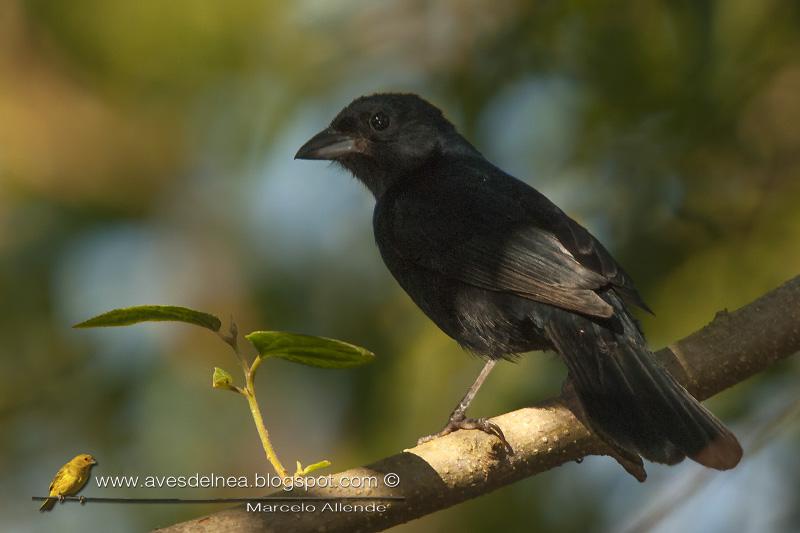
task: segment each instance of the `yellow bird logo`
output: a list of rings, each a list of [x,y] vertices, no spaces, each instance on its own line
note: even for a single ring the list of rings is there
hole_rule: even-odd
[[[49,497],[44,502],[40,508],[40,512],[49,511],[54,507],[56,501],[63,501],[64,497],[76,495],[85,485],[89,478],[91,467],[97,463],[93,456],[88,454],[79,454],[60,468],[54,477],[49,487]]]

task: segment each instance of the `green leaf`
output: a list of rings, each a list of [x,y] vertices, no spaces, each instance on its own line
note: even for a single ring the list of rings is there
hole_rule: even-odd
[[[320,337],[277,331],[256,331],[244,337],[253,344],[262,358],[275,357],[306,365],[324,368],[344,368],[360,366],[371,361],[374,357],[373,353],[361,347],[338,340]]]
[[[296,469],[295,476],[305,476],[317,470],[329,467],[332,463],[327,460],[323,460],[312,464],[302,468],[300,461],[296,461]]]
[[[233,385],[233,378],[228,372],[221,368],[215,367],[212,378],[212,387],[218,389],[225,389],[233,391],[236,391],[236,389]]]
[[[143,322],[156,321],[177,321],[192,324],[206,328],[216,332],[222,327],[220,319],[212,315],[183,307],[169,306],[146,305],[112,310],[73,326],[78,328],[125,326]]]

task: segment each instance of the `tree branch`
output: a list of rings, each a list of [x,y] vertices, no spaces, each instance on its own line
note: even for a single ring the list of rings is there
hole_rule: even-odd
[[[588,455],[606,455],[611,451],[581,424],[566,406],[563,397],[495,417],[491,421],[500,426],[515,453],[505,456],[497,439],[477,431],[459,431],[365,466],[332,475],[333,487],[279,494],[338,498],[355,496],[364,497],[403,496],[405,500],[376,502],[385,506],[383,512],[321,512],[324,502],[313,502],[317,511],[294,513],[248,512],[245,506],[229,509],[204,517],[168,527],[158,531],[174,533],[189,531],[331,532],[378,531],[437,511],[571,461],[578,461]],[[698,399],[705,399],[763,370],[778,361],[800,351],[800,280],[798,276],[735,312],[720,311],[709,325],[655,354]],[[375,475],[379,482],[376,488],[338,488],[337,480],[362,478]],[[396,488],[383,483],[384,475],[396,473],[401,481]],[[368,502],[343,502],[362,505]]]

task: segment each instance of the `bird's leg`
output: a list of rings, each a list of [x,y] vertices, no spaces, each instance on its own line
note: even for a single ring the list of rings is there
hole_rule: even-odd
[[[478,376],[465,395],[450,415],[450,421],[457,420],[464,420],[466,411],[484,382],[497,362],[495,359],[490,359],[485,364]]]
[[[496,364],[497,360],[493,359],[489,359],[474,382],[465,395],[450,415],[448,423],[440,432],[420,438],[417,444],[421,444],[461,429],[479,430],[497,437],[509,453],[513,453],[513,450],[507,441],[501,429],[495,424],[483,418],[466,418],[465,413],[480,388]]]
[[[63,503],[65,500],[65,496],[62,494],[58,494],[58,499],[59,503]]]
[[[86,501],[86,497],[82,495],[79,497],[79,501],[81,505],[85,505]]]

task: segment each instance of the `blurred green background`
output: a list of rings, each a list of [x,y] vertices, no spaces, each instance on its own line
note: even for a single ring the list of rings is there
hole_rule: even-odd
[[[800,3],[781,0],[591,2],[587,1],[263,1],[2,0],[0,9],[0,531],[139,531],[211,512],[220,506],[63,505],[42,516],[29,496],[43,494],[56,468],[78,452],[92,453],[100,460],[94,474],[246,474],[270,471],[242,398],[209,388],[212,367],[237,368],[225,345],[200,329],[177,324],[101,331],[71,330],[70,325],[111,308],[148,303],[186,305],[238,320],[241,330],[282,329],[340,338],[366,346],[379,356],[368,368],[328,372],[274,360],[261,368],[258,387],[266,419],[282,461],[331,459],[336,470],[372,461],[411,445],[420,436],[437,430],[481,366],[424,318],[387,273],[371,240],[371,196],[344,172],[322,163],[292,161],[295,150],[355,96],[383,90],[417,91],[440,107],[490,160],[540,189],[604,241],[634,278],[656,315],[641,318],[654,349],[704,326],[721,308],[736,308],[800,272]],[[639,485],[608,458],[587,458],[397,529],[401,531],[618,531],[667,507],[655,531],[787,531],[800,529],[800,469],[798,420],[782,420],[764,447],[750,444],[785,406],[797,401],[800,363],[795,357],[709,402],[739,435],[747,450],[744,462],[733,472],[706,475],[693,463],[671,468],[649,465],[649,482]],[[498,414],[558,393],[565,370],[553,355],[534,354],[495,371],[471,410],[476,415]],[[253,491],[101,490],[90,483],[83,494],[98,496],[251,496]],[[690,490],[691,502],[673,505],[672,496]]]

